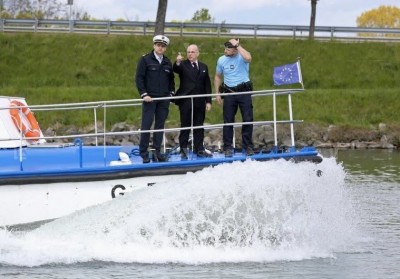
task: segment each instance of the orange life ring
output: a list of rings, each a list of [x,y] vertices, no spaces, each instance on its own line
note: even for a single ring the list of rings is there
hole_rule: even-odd
[[[26,105],[19,101],[15,100],[14,100],[10,102],[10,114],[15,125],[24,135],[27,138],[36,138],[40,137],[40,128],[38,123],[33,114],[33,113]],[[25,117],[28,122],[30,127],[27,127],[24,123],[24,121],[21,121],[21,115]],[[20,109],[21,110],[23,114],[20,113]],[[37,139],[30,139],[33,140],[39,140]]]

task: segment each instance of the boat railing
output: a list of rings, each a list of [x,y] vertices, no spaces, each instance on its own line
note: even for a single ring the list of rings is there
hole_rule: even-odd
[[[192,126],[183,128],[177,127],[171,128],[167,128],[160,130],[155,129],[143,131],[139,129],[132,131],[107,132],[106,123],[108,109],[121,107],[138,106],[142,106],[143,99],[137,99],[115,100],[87,102],[59,104],[41,105],[30,105],[28,106],[33,112],[46,111],[74,110],[93,109],[94,127],[94,133],[83,133],[66,135],[50,136],[42,136],[34,139],[49,140],[54,141],[66,139],[87,138],[95,138],[95,145],[99,145],[98,139],[103,137],[103,145],[107,145],[106,137],[117,136],[127,136],[137,134],[145,133],[164,132],[164,137],[168,133],[189,129],[193,132],[193,130],[198,129],[212,130],[213,129],[221,129],[225,126],[241,127],[243,125],[251,124],[255,126],[269,125],[273,125],[274,142],[274,146],[278,147],[277,126],[281,124],[290,124],[290,129],[291,147],[295,147],[294,132],[294,124],[304,122],[301,120],[294,120],[293,117],[291,95],[305,90],[303,89],[277,89],[273,90],[264,90],[258,91],[229,93],[229,95],[238,95],[251,94],[252,97],[269,96],[273,97],[273,115],[272,120],[262,121],[244,122],[226,123],[210,124],[199,126]],[[289,117],[285,120],[277,120],[276,97],[281,95],[288,95],[288,110]],[[192,105],[195,98],[212,96],[214,100],[215,94],[201,94],[197,95],[181,96],[158,98],[156,100],[175,100],[188,98],[192,99]],[[103,109],[103,132],[98,131],[98,124],[99,122],[97,113],[99,109]],[[9,140],[13,141],[16,140],[23,141],[24,138],[21,132],[19,138],[10,138],[4,139],[0,138],[0,141]],[[0,107],[0,110],[9,109],[9,107]],[[167,148],[164,139],[164,152]],[[14,107],[21,109],[27,106]]]

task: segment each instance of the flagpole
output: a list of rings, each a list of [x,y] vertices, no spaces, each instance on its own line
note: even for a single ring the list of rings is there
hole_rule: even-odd
[[[288,97],[289,115],[291,124],[290,122],[291,139],[292,147],[293,148],[295,148],[294,132],[293,113],[292,105],[291,92],[289,92]],[[297,60],[297,65],[298,75],[299,81],[301,85],[303,90],[304,90],[304,86],[302,76],[300,62],[300,57],[298,57]]]
[[[297,60],[297,66],[298,72],[300,83],[302,87],[302,89],[304,89],[304,85],[303,82],[301,69],[300,62],[300,57],[298,57]]]

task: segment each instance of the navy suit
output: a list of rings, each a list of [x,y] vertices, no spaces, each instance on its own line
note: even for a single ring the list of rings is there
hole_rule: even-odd
[[[211,94],[211,83],[209,75],[208,66],[198,60],[198,70],[194,68],[189,60],[185,60],[180,63],[179,67],[175,62],[173,66],[173,71],[179,74],[180,80],[180,86],[175,96],[183,96],[203,94]],[[204,122],[205,118],[206,103],[211,103],[211,96],[206,97],[177,99],[174,103],[179,106],[180,114],[181,127],[190,127],[192,124],[192,105],[193,107],[193,126],[202,126]],[[203,141],[204,139],[204,129],[193,129],[194,147],[194,152],[204,151]],[[190,133],[190,129],[185,130],[180,130],[179,143],[181,148],[187,148]]]

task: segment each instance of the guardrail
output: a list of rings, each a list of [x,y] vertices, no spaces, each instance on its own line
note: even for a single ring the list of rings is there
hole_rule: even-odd
[[[25,19],[0,19],[0,32],[43,32],[101,34],[132,35],[149,35],[154,34],[155,22],[127,21],[95,21],[73,20]],[[264,38],[272,37],[297,39],[308,38],[309,32],[309,26],[301,25],[274,25],[252,24],[206,23],[180,22],[165,22],[165,35],[190,36],[217,36],[215,37],[234,36]],[[343,40],[368,40],[391,41],[400,41],[400,28],[371,28],[349,27],[321,26],[315,26],[314,39]]]
[[[213,130],[217,129],[221,130],[225,126],[232,126],[237,129],[243,125],[263,126],[267,125],[272,126],[274,146],[279,146],[278,135],[278,125],[289,125],[290,129],[290,137],[291,147],[295,147],[295,141],[294,124],[302,123],[304,120],[297,120],[293,118],[292,100],[291,95],[304,92],[304,89],[275,89],[271,90],[267,90],[240,92],[232,92],[228,95],[250,95],[253,97],[271,97],[273,114],[272,119],[249,122],[219,123],[211,124],[205,124],[201,126],[193,126],[181,128],[167,128],[158,130],[154,129],[144,131],[139,130],[129,131],[107,131],[106,120],[113,108],[118,109],[130,107],[135,107],[140,110],[143,101],[141,98],[137,99],[115,100],[90,102],[36,105],[29,106],[29,110],[36,112],[46,112],[69,111],[76,112],[79,110],[93,110],[93,122],[94,132],[90,133],[83,132],[78,134],[69,134],[48,136],[30,137],[31,138],[39,139],[42,144],[48,140],[51,142],[68,142],[68,140],[78,138],[94,138],[94,142],[97,147],[98,140],[102,138],[102,144],[108,144],[106,137],[139,135],[138,134],[150,132],[163,132],[165,140],[166,134],[176,133],[182,130],[191,130],[192,134],[194,129],[202,128],[206,130]],[[22,127],[12,127],[12,130],[0,136],[0,147],[5,148],[17,147],[26,145],[25,138]],[[11,108],[19,111],[18,116],[25,121],[23,108],[28,108],[24,100],[19,106],[10,107],[11,101],[16,99],[14,97],[0,96],[3,101],[3,105],[0,104],[0,125],[2,116],[8,115]],[[287,96],[288,113],[285,119],[278,119],[277,110],[277,96]],[[195,98],[214,97],[216,94],[201,94],[197,95],[192,95],[156,98],[159,100],[164,100],[191,99],[192,104]],[[103,122],[102,132],[98,131],[99,125],[98,113],[103,110]],[[236,147],[234,130],[234,135],[233,146]],[[18,134],[15,134],[15,128],[19,129]],[[3,122],[7,131],[7,122]],[[164,142],[164,153],[167,147]],[[177,136],[173,135],[169,138],[174,138]],[[11,122],[11,117],[7,117]],[[283,142],[284,138],[279,140]],[[194,123],[192,118],[191,123]]]

